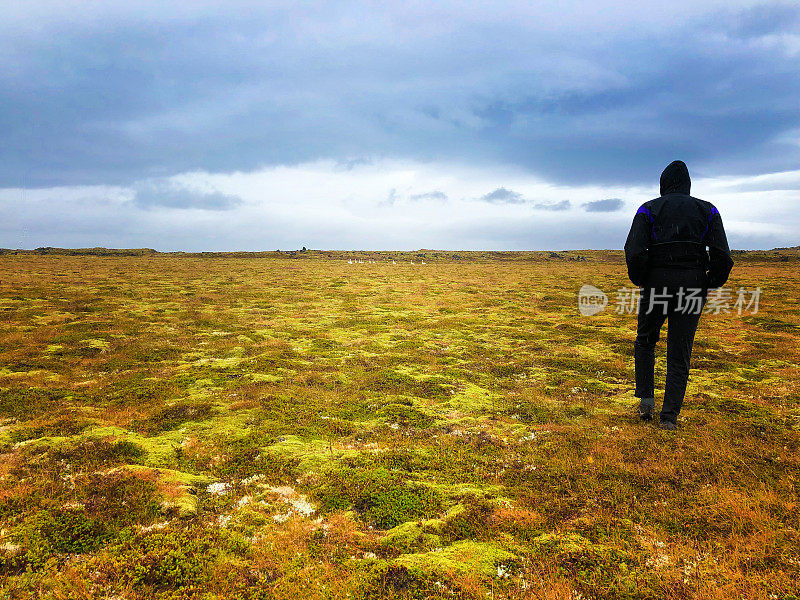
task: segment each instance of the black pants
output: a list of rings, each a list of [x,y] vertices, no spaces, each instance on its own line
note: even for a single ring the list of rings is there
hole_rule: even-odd
[[[639,398],[654,398],[654,382],[655,346],[659,339],[662,325],[667,321],[667,370],[663,404],[659,420],[676,423],[682,406],[689,375],[691,353],[696,330],[707,296],[707,284],[705,272],[700,270],[659,269],[649,273],[645,286],[641,289],[637,335],[634,346],[636,389],[635,396]]]

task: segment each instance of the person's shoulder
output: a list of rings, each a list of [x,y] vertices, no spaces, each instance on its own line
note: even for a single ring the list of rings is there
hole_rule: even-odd
[[[689,197],[700,206],[704,213],[710,216],[715,214],[719,214],[718,209],[710,202],[691,196]]]
[[[655,198],[642,203],[637,210],[637,214],[641,213],[648,214],[652,212],[656,205],[656,203],[662,198]]]
[[[636,214],[646,214],[651,220],[662,211],[666,199],[665,195],[660,197],[654,198],[643,203],[639,207]]]

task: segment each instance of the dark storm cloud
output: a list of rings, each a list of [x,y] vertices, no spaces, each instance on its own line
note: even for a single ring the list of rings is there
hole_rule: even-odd
[[[241,205],[242,201],[239,197],[218,192],[203,192],[179,187],[169,183],[159,183],[149,182],[137,186],[134,202],[138,207],[148,209],[158,207],[177,209],[195,209],[217,211],[231,210]]]
[[[519,204],[525,202],[525,200],[520,193],[515,192],[502,187],[500,187],[482,196],[481,199],[487,202],[501,204]]]
[[[0,187],[81,184],[121,184],[188,171],[232,172],[329,158],[348,168],[353,156],[455,161],[465,164],[513,164],[551,181],[572,184],[592,182],[657,183],[659,171],[678,155],[702,175],[773,172],[797,168],[789,131],[797,127],[800,54],[765,36],[797,33],[797,8],[783,4],[703,14],[638,26],[624,7],[607,11],[610,25],[583,36],[592,24],[578,4],[540,18],[512,5],[467,11],[446,2],[426,10],[344,4],[309,7],[288,3],[268,8],[248,3],[205,10],[169,8],[154,3],[132,10],[91,7],[59,11],[34,1],[6,9],[0,31]]]
[[[619,210],[624,207],[624,203],[621,199],[615,198],[611,198],[609,199],[604,199],[583,203],[582,206],[587,212],[614,212]]]

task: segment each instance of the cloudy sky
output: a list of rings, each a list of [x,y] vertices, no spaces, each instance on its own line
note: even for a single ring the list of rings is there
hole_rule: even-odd
[[[0,247],[150,247],[162,250],[264,250],[306,247],[336,249],[546,249],[621,248],[637,205],[658,195],[658,174],[674,158],[686,161],[693,176],[693,193],[719,207],[733,248],[767,248],[800,244],[800,7],[795,3],[704,0],[516,3],[452,2],[35,2],[4,2],[0,31]]]

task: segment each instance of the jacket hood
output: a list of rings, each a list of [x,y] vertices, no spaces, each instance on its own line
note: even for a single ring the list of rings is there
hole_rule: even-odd
[[[687,166],[683,161],[676,160],[669,164],[662,173],[660,179],[660,195],[662,196],[671,193],[679,193],[689,195],[690,191],[691,182]]]

